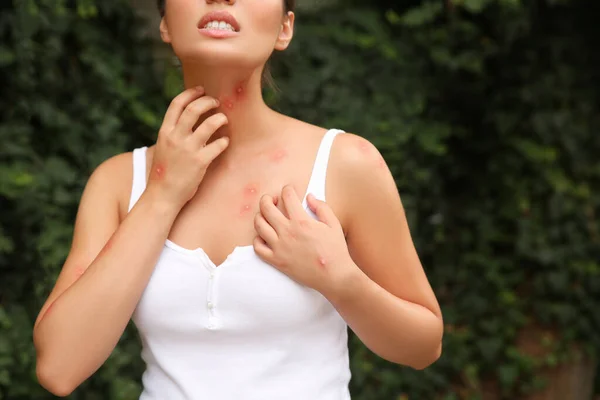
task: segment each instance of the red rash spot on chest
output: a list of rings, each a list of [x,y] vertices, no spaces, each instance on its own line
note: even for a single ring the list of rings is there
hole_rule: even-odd
[[[252,209],[252,208],[250,205],[246,204],[247,205],[243,205],[240,210],[240,216],[244,216],[250,213]]]
[[[258,191],[258,185],[254,184],[251,183],[251,184],[246,185],[243,190],[244,197],[253,197],[257,195]]]
[[[286,150],[282,149],[280,149],[271,154],[270,156],[270,160],[275,163],[281,163],[287,156],[288,155]]]
[[[257,184],[251,183],[243,187],[242,195],[244,202],[240,209],[239,215],[242,216],[249,214],[252,209],[251,205],[255,200],[258,195],[258,190],[259,188]]]

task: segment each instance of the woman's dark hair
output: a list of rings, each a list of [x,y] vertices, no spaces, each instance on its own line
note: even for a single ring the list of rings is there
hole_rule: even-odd
[[[286,13],[290,11],[294,12],[295,10],[296,4],[296,0],[282,0],[284,1],[285,11]],[[165,4],[166,0],[157,0],[159,12],[160,12],[161,16],[164,16],[165,10]]]
[[[273,89],[276,89],[276,86],[270,70],[268,62],[263,71],[262,76],[262,83],[267,86]],[[290,12],[290,11],[295,12],[296,4],[296,0],[282,0],[284,3],[284,9],[285,13]],[[165,13],[165,6],[166,0],[157,0],[158,7],[161,17],[164,17]]]

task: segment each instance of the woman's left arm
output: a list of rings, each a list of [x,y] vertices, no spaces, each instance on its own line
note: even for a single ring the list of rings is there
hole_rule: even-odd
[[[261,198],[260,209],[254,220],[257,233],[254,244],[255,251],[263,259],[296,281],[321,292],[335,307],[350,327],[367,347],[384,359],[417,369],[424,369],[440,357],[443,331],[441,311],[421,265],[412,241],[404,212],[393,177],[376,148],[367,140],[351,134],[340,134],[335,141],[328,169],[327,203],[308,197],[308,204],[319,220],[314,220],[305,211],[295,190],[289,185],[284,188],[279,199],[266,195]]]
[[[358,270],[331,299],[340,314],[365,345],[382,358],[418,369],[424,369],[440,358],[443,323],[439,305],[425,274],[413,243],[404,211],[395,182],[381,155],[371,143],[359,136],[344,134],[338,137],[331,156],[329,197],[338,205],[338,216],[343,225],[350,255]],[[317,206],[327,207],[324,202]]]

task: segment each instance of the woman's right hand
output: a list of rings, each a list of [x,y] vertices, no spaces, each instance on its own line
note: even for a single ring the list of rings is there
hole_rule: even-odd
[[[170,204],[177,206],[181,208],[195,195],[209,165],[215,159],[227,148],[229,141],[227,137],[222,137],[207,145],[208,140],[216,131],[228,122],[227,117],[222,113],[217,113],[207,118],[196,128],[199,120],[202,115],[219,106],[219,102],[212,97],[204,96],[203,88],[192,88],[184,91],[172,101],[167,111],[159,133],[154,153],[148,184],[148,190]]]

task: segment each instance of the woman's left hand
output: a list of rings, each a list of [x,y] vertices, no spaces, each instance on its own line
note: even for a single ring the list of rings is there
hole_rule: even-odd
[[[357,275],[358,268],[350,256],[341,224],[328,204],[309,194],[307,201],[309,207],[316,215],[318,220],[313,219],[304,209],[294,189],[288,185],[282,189],[281,200],[285,214],[277,207],[279,200],[267,195],[263,196],[260,202],[260,211],[255,217],[254,226],[258,235],[254,241],[254,249],[258,256],[297,282],[321,292],[325,297],[338,296],[341,290],[347,289],[348,280]]]

